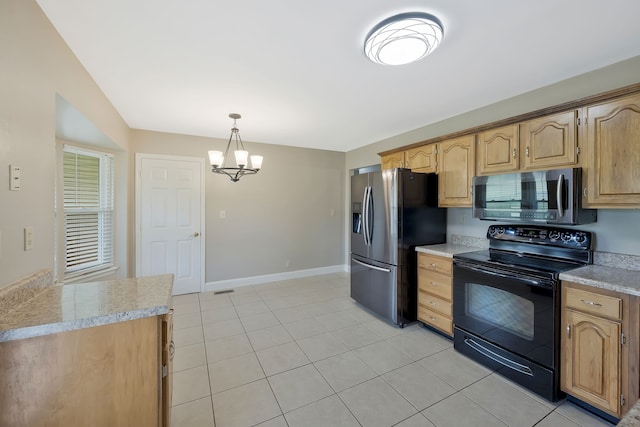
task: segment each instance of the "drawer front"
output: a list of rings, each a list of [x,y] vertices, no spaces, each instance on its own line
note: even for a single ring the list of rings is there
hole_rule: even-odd
[[[426,309],[432,310],[439,313],[452,318],[452,303],[450,302],[427,293],[422,290],[419,290],[418,297],[418,304]]]
[[[619,320],[622,318],[622,299],[573,288],[567,287],[565,290],[566,299],[564,302],[565,306],[584,312]]]
[[[451,318],[443,315],[434,311],[418,306],[418,319],[442,331],[451,336],[453,335],[453,323]]]
[[[449,276],[429,271],[419,270],[418,273],[418,289],[425,292],[432,294],[448,301],[452,301],[452,278]]]
[[[452,259],[429,254],[422,253],[418,253],[418,268],[450,275],[452,274]]]

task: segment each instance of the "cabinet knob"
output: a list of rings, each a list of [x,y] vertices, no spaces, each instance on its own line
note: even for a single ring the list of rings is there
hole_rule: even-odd
[[[529,157],[529,148],[527,145],[525,152],[526,157]]]
[[[571,327],[570,323],[569,325],[568,323],[566,328],[567,336],[570,337]]]
[[[515,148],[513,148],[513,158],[516,159],[517,153],[517,149]]]

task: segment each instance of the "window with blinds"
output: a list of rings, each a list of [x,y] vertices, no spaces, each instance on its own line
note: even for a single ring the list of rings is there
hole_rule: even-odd
[[[72,276],[83,273],[112,267],[113,263],[113,157],[109,154],[65,146],[63,152],[63,200],[65,231],[65,276]]]

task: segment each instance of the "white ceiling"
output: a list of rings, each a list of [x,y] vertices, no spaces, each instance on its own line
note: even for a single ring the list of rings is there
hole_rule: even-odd
[[[640,54],[640,0],[547,0],[525,1],[503,0],[326,0],[315,2],[300,0],[37,0],[49,19],[130,127],[141,129],[228,139],[232,122],[227,116],[231,111],[243,114],[238,126],[243,140],[342,151],[347,151]],[[363,56],[363,39],[372,26],[388,16],[407,11],[424,11],[440,17],[446,32],[439,49],[419,63],[398,67],[376,65]]]

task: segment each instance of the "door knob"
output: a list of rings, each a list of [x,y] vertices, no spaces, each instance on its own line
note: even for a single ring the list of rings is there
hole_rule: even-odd
[[[193,237],[197,237],[201,234],[199,232],[195,232],[190,236]]]

